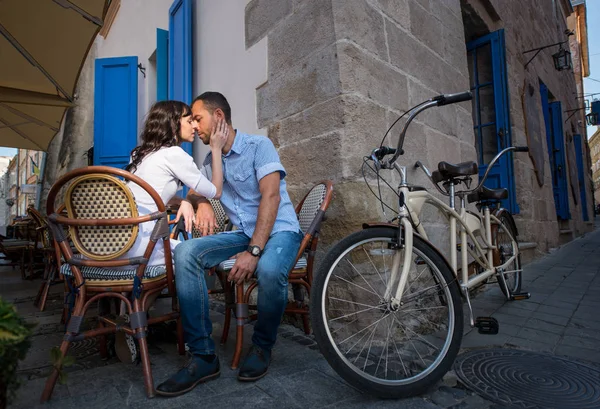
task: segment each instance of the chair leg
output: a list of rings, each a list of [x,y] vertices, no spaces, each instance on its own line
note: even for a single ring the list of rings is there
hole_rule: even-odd
[[[223,345],[227,342],[230,326],[232,309],[231,306],[235,297],[233,293],[234,288],[225,278],[224,283],[225,305],[226,306],[225,315],[221,339],[220,343]]]
[[[152,373],[148,348],[147,339],[147,327],[137,329],[138,341],[143,372],[146,392],[148,398],[152,398],[155,396],[155,392]],[[133,311],[134,313],[142,311],[140,299],[135,299],[133,307]]]
[[[304,331],[306,335],[310,335],[310,328],[309,319],[307,314],[301,314],[303,323]]]
[[[244,302],[244,293],[243,284],[236,285],[236,312],[237,322],[236,345],[233,359],[232,364],[232,369],[237,369],[239,365],[240,360],[243,346],[243,335],[244,326],[247,320],[248,316],[248,304]]]
[[[41,398],[40,403],[44,403],[50,399],[57,381],[59,374],[59,370],[56,368],[54,368],[45,385]],[[63,358],[67,353],[70,345],[70,341],[63,340],[61,344],[60,348]]]
[[[177,320],[177,327],[178,347],[178,351],[179,355],[185,355],[185,350],[184,333],[181,316]]]
[[[107,339],[106,335],[102,335],[100,336],[99,337],[99,352],[102,359],[108,359],[109,357],[107,345]],[[97,326],[97,328],[101,329],[106,327],[105,323],[99,320]]]

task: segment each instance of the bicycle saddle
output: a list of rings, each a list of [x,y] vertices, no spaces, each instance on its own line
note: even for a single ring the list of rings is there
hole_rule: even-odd
[[[467,197],[468,203],[478,202],[489,201],[503,200],[508,198],[508,190],[504,188],[494,189],[490,189],[484,186],[479,189],[471,193]]]
[[[471,161],[459,163],[460,164],[451,164],[443,161],[438,164],[438,170],[432,173],[432,180],[436,183],[449,180],[458,177],[468,176],[478,174],[478,167],[476,163]]]

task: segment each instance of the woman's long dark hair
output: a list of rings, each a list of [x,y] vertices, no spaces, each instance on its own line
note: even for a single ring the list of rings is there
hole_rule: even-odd
[[[170,100],[157,102],[152,106],[148,113],[141,136],[142,141],[141,145],[132,150],[131,155],[132,162],[124,169],[132,173],[136,171],[137,167],[148,154],[155,152],[164,147],[176,146],[180,144],[181,118],[192,115],[191,108],[183,102]]]

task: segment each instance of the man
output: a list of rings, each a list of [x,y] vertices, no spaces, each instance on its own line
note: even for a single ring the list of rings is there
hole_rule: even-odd
[[[222,118],[228,123],[229,137],[223,149],[223,166],[224,182],[221,202],[233,224],[238,227],[237,231],[207,236],[182,242],[175,249],[176,284],[186,341],[192,355],[189,363],[157,388],[157,393],[166,396],[176,396],[190,391],[199,383],[216,378],[220,375],[220,365],[211,336],[212,326],[209,315],[209,303],[204,271],[235,255],[235,263],[227,279],[239,284],[255,275],[258,280],[258,319],[255,325],[251,348],[239,370],[238,379],[244,381],[254,381],[266,375],[277,332],[287,301],[287,276],[295,260],[302,238],[296,214],[286,189],[285,172],[272,142],[267,137],[244,134],[231,126],[231,109],[225,97],[217,92],[206,92],[195,99],[192,105],[193,119],[198,122],[197,133],[204,144],[209,144],[214,123]],[[197,221],[204,234],[211,232],[215,224],[214,214],[206,213],[207,201],[191,191],[179,210],[187,221],[193,214],[192,202],[198,204]],[[203,164],[209,178],[211,158],[210,152]]]

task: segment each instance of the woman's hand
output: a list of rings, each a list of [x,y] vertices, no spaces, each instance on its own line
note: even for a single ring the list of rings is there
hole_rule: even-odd
[[[210,139],[210,144],[211,150],[217,150],[221,151],[227,141],[229,134],[229,128],[225,120],[221,119],[213,125],[213,127]]]
[[[183,216],[185,223],[185,232],[191,232],[194,219],[195,216],[193,207],[190,202],[186,200],[182,200],[180,204],[179,209],[176,216],[175,222],[178,222],[181,217]]]

